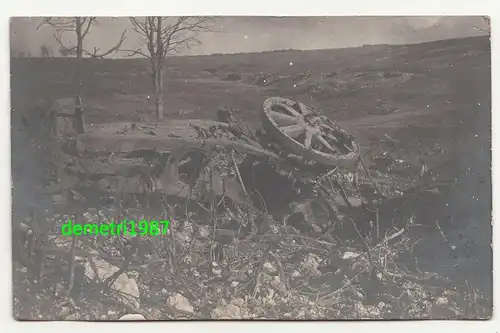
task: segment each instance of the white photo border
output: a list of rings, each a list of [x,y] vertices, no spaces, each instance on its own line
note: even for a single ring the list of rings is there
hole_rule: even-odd
[[[2,249],[0,278],[3,286],[1,290],[1,321],[8,332],[36,332],[49,331],[54,333],[81,332],[134,332],[138,329],[149,332],[183,331],[194,332],[220,332],[224,330],[236,331],[241,333],[270,330],[276,332],[301,333],[313,330],[317,332],[362,332],[368,330],[372,332],[440,332],[500,332],[498,306],[494,307],[493,319],[489,321],[422,321],[308,322],[232,322],[226,323],[218,321],[194,322],[87,323],[77,322],[17,322],[13,319],[12,296],[10,212],[11,208],[11,199],[10,164],[10,106],[9,23],[9,16],[127,16],[164,15],[181,15],[300,16],[342,16],[357,15],[380,16],[411,16],[440,15],[463,16],[490,15],[492,24],[492,109],[498,108],[500,92],[498,95],[500,60],[499,56],[500,12],[497,0],[420,0],[416,1],[384,0],[375,1],[371,0],[342,1],[308,0],[303,2],[286,0],[256,0],[248,1],[220,0],[185,0],[181,1],[161,0],[92,0],[78,1],[46,0],[42,1],[16,0],[11,2],[6,0],[2,6],[1,40],[4,50],[0,55],[2,70],[0,95],[3,107],[0,137],[1,146],[6,158],[0,165],[2,198],[1,211],[6,228],[2,234]],[[494,153],[492,159],[493,181],[493,212],[495,221],[498,214],[498,157]],[[498,274],[494,274],[494,304],[498,305]],[[498,135],[492,130],[492,147],[500,146]],[[498,252],[494,246],[494,271],[498,269]],[[493,113],[492,118],[493,128],[499,125],[499,116]],[[498,229],[493,227],[494,240],[498,240]]]

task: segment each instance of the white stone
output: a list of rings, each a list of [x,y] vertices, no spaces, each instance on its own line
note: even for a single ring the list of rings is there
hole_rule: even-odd
[[[190,314],[194,314],[194,310],[190,303],[188,299],[183,296],[183,295],[176,293],[168,298],[167,300],[167,304],[172,307],[176,309]]]
[[[127,321],[131,321],[146,320],[144,316],[140,314],[127,314],[119,318],[119,320]]]

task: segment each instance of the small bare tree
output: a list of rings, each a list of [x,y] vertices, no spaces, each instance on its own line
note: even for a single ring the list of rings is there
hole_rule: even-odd
[[[37,28],[39,28],[44,25],[49,25],[54,31],[54,37],[60,46],[60,54],[65,55],[76,54],[77,62],[74,81],[76,86],[76,96],[75,98],[76,104],[74,116],[74,126],[76,131],[80,133],[85,133],[83,115],[83,103],[82,98],[83,76],[83,61],[84,57],[103,58],[117,52],[126,38],[126,29],[122,34],[120,38],[116,44],[108,50],[103,52],[98,48],[94,47],[91,51],[85,48],[85,40],[91,30],[92,27],[98,24],[97,17],[45,17]],[[76,41],[76,43],[64,42],[63,35],[70,33]]]
[[[164,88],[163,80],[165,65],[165,60],[168,55],[188,49],[195,44],[201,44],[197,37],[200,33],[205,32],[212,31],[212,26],[213,18],[209,17],[171,17],[149,16],[142,18],[130,18],[134,31],[138,33],[140,41],[140,45],[138,49],[132,51],[131,56],[139,54],[149,59],[151,66],[151,74],[154,86],[155,106],[156,115],[158,120],[163,119],[164,107],[163,86]]]
[[[51,47],[45,44],[42,44],[40,47],[40,51],[41,57],[53,57],[53,53]]]

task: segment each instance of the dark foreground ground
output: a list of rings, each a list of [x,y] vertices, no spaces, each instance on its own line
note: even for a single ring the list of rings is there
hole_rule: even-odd
[[[318,107],[356,137],[361,144],[366,161],[371,170],[424,187],[442,183],[437,195],[422,191],[412,199],[411,208],[405,210],[409,200],[393,200],[381,208],[380,224],[384,231],[390,233],[412,223],[411,231],[407,236],[412,250],[399,257],[408,271],[434,273],[450,279],[460,289],[474,287],[484,296],[478,306],[486,310],[482,312],[459,311],[458,317],[486,317],[491,315],[492,293],[491,208],[491,89],[490,42],[488,38],[480,37],[401,46],[369,46],[351,49],[307,51],[285,51],[265,53],[171,58],[165,86],[166,102],[166,117],[172,119],[215,119],[217,108],[223,104],[237,110],[238,115],[254,127],[260,126],[256,119],[266,96],[280,96],[298,100]],[[96,124],[120,121],[153,122],[154,102],[150,96],[152,89],[147,71],[147,60],[123,60],[93,60],[86,63],[85,99],[88,106],[87,122]],[[71,96],[74,61],[70,59],[18,59],[12,61],[12,106],[19,110],[27,108],[44,95]],[[29,159],[19,146],[20,141],[13,138],[12,154],[14,160]],[[25,200],[20,206],[29,204],[29,182],[20,196]],[[427,164],[430,171],[418,180],[423,163]]]

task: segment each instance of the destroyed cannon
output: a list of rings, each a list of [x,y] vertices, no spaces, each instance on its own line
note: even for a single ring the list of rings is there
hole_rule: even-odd
[[[106,197],[115,197],[133,196],[136,202],[136,198],[159,195],[175,196],[183,200],[192,200],[193,187],[202,192],[207,189],[220,199],[229,199],[236,205],[256,205],[258,210],[269,211],[261,192],[265,191],[250,177],[263,177],[263,173],[255,175],[252,170],[259,164],[271,163],[273,167],[263,167],[272,181],[282,176],[291,185],[289,193],[316,193],[333,202],[348,201],[343,187],[341,192],[338,186],[324,185],[325,180],[337,175],[352,174],[359,162],[359,147],[354,138],[317,110],[302,103],[279,97],[270,97],[265,100],[261,111],[263,136],[257,136],[242,130],[234,124],[234,118],[227,122],[203,120],[171,120],[168,124],[151,126],[143,124],[121,123],[97,125],[88,124],[87,133],[65,136],[63,146],[74,147],[65,151],[70,157],[71,163],[65,163],[63,174],[68,181],[59,183],[63,187],[74,190],[76,186],[89,195],[95,207],[99,208],[96,191]],[[330,204],[330,213],[335,212],[334,204]],[[277,195],[267,194],[266,200]],[[339,167],[346,171],[339,173]]]
[[[359,147],[353,138],[316,110],[294,101],[278,97],[265,99],[261,113],[263,136],[258,136],[233,125],[233,119],[227,119],[228,123],[205,120],[171,120],[168,124],[154,125],[123,123],[88,125],[85,134],[74,133],[61,115],[67,115],[58,108],[48,123],[52,127],[54,164],[57,171],[48,194],[52,196],[53,211],[63,215],[81,216],[92,210],[109,217],[126,214],[133,219],[155,217],[159,215],[192,216],[200,224],[217,223],[218,241],[231,242],[236,237],[248,239],[265,232],[265,228],[279,228],[276,221],[300,214],[304,217],[286,220],[286,224],[302,230],[324,233],[332,226],[331,221],[339,221],[338,203],[343,200],[349,206],[349,188],[335,177],[351,174],[359,159]],[[223,236],[223,230],[232,229],[231,225],[246,229],[242,235]],[[321,220],[311,217],[309,213],[314,205],[321,211]],[[252,177],[261,177],[261,182],[255,182]],[[339,167],[348,170],[341,173]],[[279,196],[276,187],[281,189]]]

